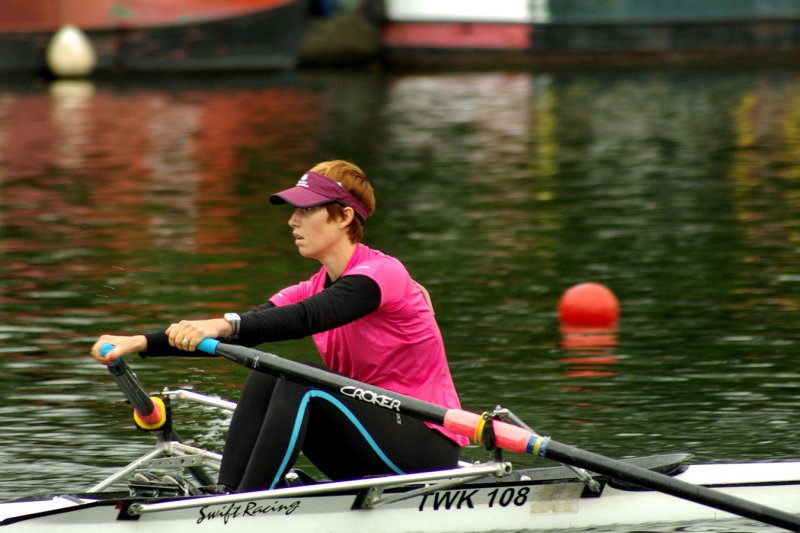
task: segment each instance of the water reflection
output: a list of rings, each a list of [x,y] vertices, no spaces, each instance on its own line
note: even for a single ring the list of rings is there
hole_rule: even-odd
[[[1,495],[80,482],[88,486],[116,463],[115,452],[130,457],[147,445],[147,436],[134,433],[114,384],[84,353],[100,331],[136,331],[163,326],[174,317],[243,309],[315,268],[296,256],[285,225],[287,211],[264,207],[268,192],[287,185],[315,161],[335,157],[351,159],[366,167],[378,190],[378,211],[366,234],[369,244],[401,258],[431,292],[464,405],[476,411],[504,404],[543,433],[612,456],[688,450],[702,459],[778,458],[796,456],[797,430],[800,255],[798,167],[798,74],[791,70],[384,74],[379,72],[299,73],[279,78],[159,80],[149,84],[67,84],[0,87],[0,424]],[[613,287],[624,311],[618,330],[588,336],[560,331],[555,306],[564,288],[591,279]],[[147,388],[190,386],[234,400],[244,371],[221,361],[132,361]],[[189,437],[218,449],[227,419],[223,413],[181,412]],[[267,348],[313,361],[313,347],[301,342]]]
[[[793,229],[799,210],[795,181],[771,187],[771,180],[752,179],[755,185],[781,197],[772,202],[758,201],[758,195],[737,192],[743,157],[739,119],[741,105],[753,99],[771,107],[775,91],[794,101],[795,72],[756,72],[707,76],[693,72],[638,72],[622,74],[472,74],[404,76],[391,85],[389,160],[404,167],[391,170],[394,196],[405,200],[410,189],[416,197],[397,206],[404,216],[418,214],[420,220],[392,220],[416,250],[435,241],[431,254],[418,261],[433,274],[432,293],[448,295],[444,306],[448,347],[460,354],[458,379],[467,384],[467,404],[479,404],[488,393],[530,412],[539,427],[561,429],[573,420],[591,420],[592,432],[570,434],[591,444],[623,435],[634,448],[663,449],[666,433],[701,434],[696,442],[676,442],[677,446],[705,455],[733,454],[733,448],[711,452],[710,440],[733,437],[732,420],[758,407],[757,394],[720,393],[761,387],[789,365],[798,338],[785,327],[798,318],[775,309],[777,302],[795,305],[797,258]],[[562,287],[589,279],[602,280],[617,290],[626,311],[615,349],[613,370],[593,368],[592,385],[565,384],[558,363],[575,358],[554,340],[554,301]],[[796,141],[769,150],[755,149],[759,159],[792,173]],[[797,128],[792,113],[772,113],[777,120],[754,119],[771,135]],[[744,229],[737,203],[757,201]],[[784,389],[788,404],[796,404],[796,381],[791,377]],[[773,412],[771,424],[785,432],[783,416]],[[539,397],[535,409],[523,400],[534,389]],[[602,418],[590,409],[598,402],[609,409]],[[752,91],[765,82],[773,88],[754,97]],[[760,257],[766,270],[781,269],[783,276],[763,275]],[[775,450],[760,443],[753,447],[771,455]],[[549,409],[541,409],[541,396],[549,397]],[[753,237],[742,247],[741,230]],[[777,238],[779,246],[764,246]],[[713,431],[701,421],[710,419]]]
[[[615,348],[618,343],[618,336],[616,328],[594,328],[572,327],[563,325],[560,327],[561,335],[560,347],[564,352],[564,356],[559,360],[566,368],[565,373],[567,377],[577,378],[586,377],[610,377],[615,376],[614,366],[619,362],[619,358],[615,353]]]
[[[800,85],[796,82],[787,87],[766,80],[744,94],[734,114],[737,152],[731,175],[734,189],[735,215],[743,239],[747,244],[748,256],[742,259],[750,265],[751,272],[758,275],[763,284],[776,287],[786,296],[767,295],[761,290],[743,287],[737,288],[741,306],[767,307],[774,312],[796,313],[799,307],[797,298],[791,296],[797,292],[799,278],[791,262],[800,248],[800,229],[790,215],[797,213],[799,172],[797,166],[798,147],[800,136]]]
[[[231,281],[232,274],[253,268],[247,245],[252,236],[240,222],[251,217],[253,206],[241,203],[241,195],[255,188],[248,180],[235,178],[250,165],[261,167],[258,179],[284,180],[297,159],[307,159],[317,143],[312,119],[319,113],[319,92],[289,85],[265,83],[239,88],[176,86],[163,88],[94,86],[88,83],[60,82],[0,92],[0,251],[4,259],[0,267],[0,341],[2,388],[0,447],[3,457],[4,497],[49,486],[88,486],[121,460],[140,452],[150,439],[132,431],[119,395],[103,371],[84,357],[91,338],[103,331],[141,330],[162,325],[177,308],[203,314],[240,305],[251,292],[244,282]],[[192,365],[170,362],[176,370],[166,382],[147,378],[159,364],[137,364],[147,386],[201,386],[210,382],[235,398],[242,372],[214,362]],[[196,413],[189,417],[192,437],[216,446],[221,439],[226,415]],[[248,150],[257,157],[241,158]]]

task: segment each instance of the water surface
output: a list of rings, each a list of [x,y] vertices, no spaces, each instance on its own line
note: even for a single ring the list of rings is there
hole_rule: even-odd
[[[800,72],[772,67],[764,70],[458,73],[305,72],[232,78],[158,78],[145,82],[46,83],[28,80],[0,85],[0,491],[2,498],[90,485],[149,446],[152,438],[134,430],[121,396],[107,372],[86,355],[98,333],[150,331],[176,320],[246,309],[318,267],[296,255],[286,223],[290,211],[267,205],[269,193],[292,184],[302,172],[320,160],[343,157],[361,165],[377,187],[378,211],[368,224],[366,243],[400,258],[431,293],[464,407],[476,412],[506,405],[541,433],[613,457],[683,451],[702,461],[775,460],[797,457],[800,376],[797,362],[800,325]],[[595,346],[565,345],[555,311],[560,296],[569,286],[586,281],[602,282],[614,291],[623,307],[620,328]],[[235,400],[245,371],[225,361],[185,359],[135,360],[130,362],[150,391],[185,386]],[[182,434],[192,441],[219,450],[228,418],[224,412],[180,405],[176,414]],[[264,349],[304,361],[316,361],[310,341],[265,345]],[[471,447],[464,456],[483,459],[487,452]],[[513,457],[521,465],[542,463],[525,457]]]

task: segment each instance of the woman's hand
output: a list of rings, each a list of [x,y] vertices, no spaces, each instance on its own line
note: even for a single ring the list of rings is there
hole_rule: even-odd
[[[226,320],[222,318],[202,320],[185,320],[178,323],[173,323],[167,328],[166,333],[168,336],[170,345],[176,348],[187,351],[195,351],[198,344],[205,338],[214,338],[230,336],[233,332],[231,324]]]
[[[147,339],[142,335],[127,336],[109,335],[102,335],[94,344],[90,351],[91,356],[103,364],[110,365],[116,359],[133,353],[137,353],[147,349]],[[100,348],[105,344],[110,344],[115,347],[104,356],[100,352]]]

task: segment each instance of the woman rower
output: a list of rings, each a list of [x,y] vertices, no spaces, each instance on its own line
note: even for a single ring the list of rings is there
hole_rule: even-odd
[[[143,357],[167,355],[199,355],[195,348],[206,336],[245,346],[312,336],[327,369],[355,379],[448,408],[461,407],[450,373],[441,336],[426,290],[412,280],[401,262],[361,243],[364,223],[375,207],[375,195],[362,170],[350,162],[335,160],[317,164],[300,178],[295,186],[270,196],[271,204],[289,204],[295,208],[288,222],[300,255],[321,262],[322,268],[308,279],[275,293],[269,300],[249,312],[202,320],[184,320],[172,324],[164,331],[134,336],[102,335],[90,350],[92,355],[106,365],[116,358],[139,352]],[[279,487],[301,452],[332,481],[366,476],[415,472],[455,467],[466,439],[443,428],[336,393],[325,392],[272,375],[253,371],[247,378],[229,428],[218,480],[223,491],[242,491]],[[116,346],[104,356],[100,354],[100,346],[107,343]]]

